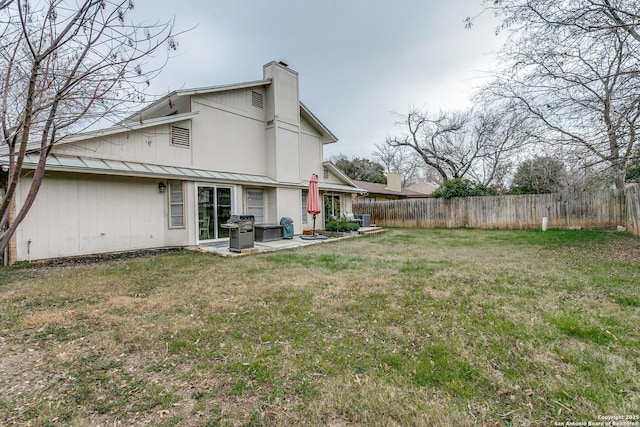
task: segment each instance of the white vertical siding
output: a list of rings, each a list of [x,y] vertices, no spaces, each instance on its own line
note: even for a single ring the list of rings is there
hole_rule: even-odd
[[[299,134],[296,130],[284,127],[279,127],[276,131],[275,174],[273,178],[278,181],[292,183],[299,183],[301,179],[300,175],[299,156]]]
[[[302,180],[308,180],[314,172],[316,174],[322,179],[322,172],[323,168],[322,163],[322,147],[321,140],[319,137],[306,133],[301,133],[300,138],[300,149],[299,153],[300,161],[300,175]]]
[[[301,204],[301,200],[300,189],[276,188],[277,198],[277,221],[273,222],[278,223],[282,217],[288,217],[292,219],[294,224],[294,233],[299,235],[302,231]],[[316,224],[319,224],[318,219]]]
[[[158,193],[158,180],[66,174],[52,174],[45,178],[32,208],[17,230],[16,237],[18,260],[32,260],[68,256],[189,244],[188,228],[168,230],[166,193]],[[16,201],[21,205],[31,180],[24,178]]]
[[[192,137],[194,142],[192,167],[202,169],[233,172],[260,175],[266,175],[267,171],[266,162],[267,148],[264,121],[247,115],[241,115],[225,109],[201,105],[199,115],[192,125],[193,133]]]
[[[192,159],[192,147],[171,146],[170,133],[170,126],[176,126],[191,129],[191,121],[184,121],[137,130],[95,138],[72,144],[62,144],[55,147],[52,153],[88,157],[95,157],[107,159],[179,166],[190,166]]]
[[[298,74],[294,71],[277,63],[269,63],[264,68],[264,78],[272,78],[273,82],[268,91],[271,101],[275,105],[273,111],[279,120],[291,124],[298,126],[300,121],[299,95],[298,86]]]

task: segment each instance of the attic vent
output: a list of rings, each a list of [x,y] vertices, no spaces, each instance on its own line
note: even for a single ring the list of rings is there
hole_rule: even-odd
[[[253,91],[251,92],[252,96],[252,105],[259,108],[263,108],[263,96],[262,94],[258,92]]]
[[[189,129],[175,126],[171,126],[171,144],[177,146],[186,147],[190,147],[190,133]]]

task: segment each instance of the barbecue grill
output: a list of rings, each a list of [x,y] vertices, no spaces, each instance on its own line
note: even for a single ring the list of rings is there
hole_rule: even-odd
[[[220,226],[229,229],[230,240],[229,241],[229,250],[233,252],[240,252],[244,249],[254,248],[255,233],[254,229],[255,221],[254,215],[232,215],[226,223]]]

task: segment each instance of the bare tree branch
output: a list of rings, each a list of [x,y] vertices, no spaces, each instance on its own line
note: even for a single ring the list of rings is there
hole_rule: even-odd
[[[145,91],[150,80],[163,68],[170,51],[176,48],[172,21],[141,26],[127,19],[134,3],[129,0],[83,0],[76,2],[61,0],[42,1],[0,0],[0,36],[0,148],[9,160],[9,176],[0,205],[0,215],[6,228],[0,232],[0,250],[4,249],[19,224],[27,214],[37,195],[45,170],[46,158],[55,144],[110,115],[128,112],[136,105],[145,101]],[[20,209],[11,220],[7,213],[21,175],[24,157],[28,150],[35,150],[39,153],[39,161],[32,178],[30,189]],[[165,62],[145,69],[147,59],[164,49]]]
[[[515,107],[535,122],[539,139],[552,147],[572,150],[580,163],[607,162],[614,176],[617,188],[623,188],[626,165],[634,152],[638,150],[637,130],[640,125],[638,111],[640,107],[640,75],[638,68],[640,57],[639,18],[640,0],[578,0],[551,2],[540,0],[502,0],[496,9],[504,21],[502,28],[510,30],[510,36],[502,51],[502,56],[509,65],[485,91],[496,96],[513,101]]]
[[[441,112],[435,115],[413,109],[406,115],[403,135],[388,138],[386,142],[390,147],[408,147],[415,151],[426,165],[437,171],[443,181],[457,178],[470,177],[484,185],[490,184],[507,155],[519,149],[525,141],[512,132],[516,122],[507,114],[498,114],[478,109],[465,112]]]

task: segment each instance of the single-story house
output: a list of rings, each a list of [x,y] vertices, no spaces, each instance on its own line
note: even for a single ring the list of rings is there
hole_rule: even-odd
[[[271,62],[263,66],[262,80],[228,85],[174,91],[132,115],[119,125],[70,137],[54,147],[47,161],[47,171],[35,203],[15,233],[10,249],[10,262],[167,247],[187,247],[223,241],[229,237],[229,230],[221,226],[234,214],[252,214],[257,222],[279,224],[282,217],[292,218],[296,235],[312,227],[312,217],[306,213],[307,187],[312,174],[317,174],[324,210],[316,219],[317,228],[321,228],[325,218],[351,211],[352,194],[363,192],[330,163],[323,161],[323,145],[337,142],[337,138],[299,99],[298,73],[282,63]],[[19,209],[29,188],[32,173],[28,170],[37,164],[39,153],[35,150],[25,157],[25,167],[14,198],[15,209]],[[0,163],[8,165],[7,157],[0,159]]]
[[[387,184],[373,183],[355,180],[353,182],[356,186],[366,190],[366,193],[354,194],[353,196],[354,202],[360,203],[365,202],[376,202],[412,198],[423,198],[430,197],[430,194],[427,194],[401,186],[401,178],[398,173],[391,171],[387,176]]]

